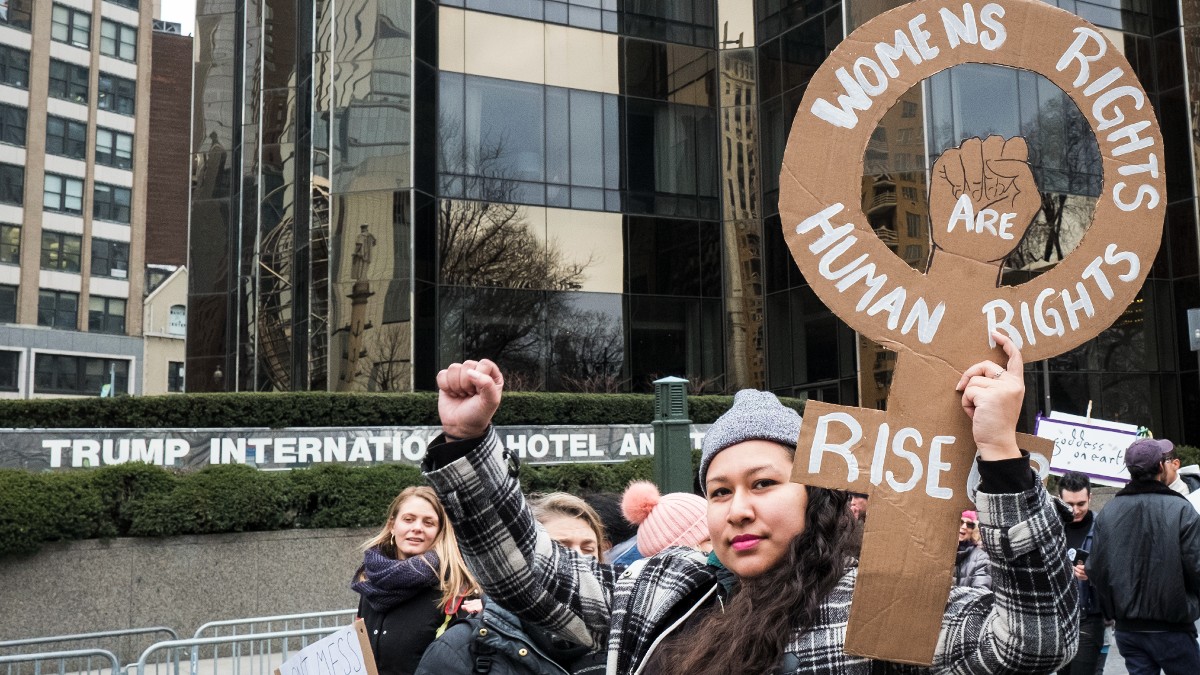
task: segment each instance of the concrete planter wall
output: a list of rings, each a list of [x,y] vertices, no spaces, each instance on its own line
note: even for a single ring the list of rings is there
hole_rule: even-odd
[[[212,620],[354,608],[359,598],[349,587],[350,579],[362,558],[358,546],[375,532],[371,529],[335,529],[327,530],[298,530],[164,538],[135,538],[53,543],[32,557],[0,559],[0,640],[164,625],[176,629],[181,638],[189,638],[201,624]],[[96,645],[117,650],[125,662],[133,661],[152,640],[125,640],[123,644]]]

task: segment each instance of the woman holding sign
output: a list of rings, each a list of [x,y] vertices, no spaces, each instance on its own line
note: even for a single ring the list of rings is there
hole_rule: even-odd
[[[487,360],[455,364],[438,374],[439,408],[446,442],[432,445],[424,469],[432,487],[448,500],[450,513],[488,596],[523,619],[595,650],[607,649],[609,673],[872,673],[876,663],[843,652],[845,632],[858,564],[846,552],[852,530],[844,492],[808,487],[789,481],[801,418],[767,392],[740,391],[731,409],[711,426],[704,440],[699,478],[707,499],[707,521],[715,551],[707,556],[691,549],[669,548],[616,576],[611,567],[556,545],[536,522],[519,489],[515,466],[489,423],[500,402],[504,379],[497,367]],[[996,336],[1009,358],[1007,368],[985,360],[968,369],[958,386],[980,452],[978,506],[984,539],[997,552],[992,569],[996,592],[958,587],[950,593],[931,673],[1050,673],[1073,654],[1077,632],[1070,626],[1076,594],[1064,561],[1062,525],[1047,495],[1016,443],[1015,428],[1024,392],[1020,353],[1004,336]]]
[[[436,493],[427,486],[407,487],[391,502],[387,520],[377,535],[363,545],[364,561],[354,576],[351,586],[361,597],[357,615],[364,620],[379,675],[409,675],[415,671],[426,649],[458,610],[464,597],[478,594],[478,586],[463,562],[452,525]]]

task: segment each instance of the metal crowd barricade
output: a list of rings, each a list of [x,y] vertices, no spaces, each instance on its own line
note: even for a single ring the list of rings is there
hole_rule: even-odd
[[[42,656],[47,660],[59,659],[59,673],[93,673],[91,658],[96,656],[111,657],[119,663],[121,650],[119,640],[130,641],[142,638],[151,643],[150,635],[164,634],[172,639],[178,639],[178,632],[168,627],[149,627],[38,637],[14,640],[0,641],[0,664],[6,664],[2,675],[42,675]],[[125,647],[132,653],[140,653],[142,646],[135,646],[126,642]],[[72,643],[85,643],[78,649],[63,649]],[[39,652],[27,651],[31,647],[43,650]],[[45,657],[46,653],[57,655],[52,657]],[[119,675],[119,666],[113,675]]]
[[[70,642],[91,641],[141,635],[151,635],[157,633],[164,633],[170,635],[172,639],[178,639],[178,634],[173,628],[157,626],[153,627],[137,628],[63,635],[0,641],[0,650],[33,645]]]
[[[342,625],[329,625],[324,627],[165,641],[154,644],[143,652],[137,663],[126,667],[125,675],[183,675],[180,666],[186,657],[188,675],[269,675],[294,652],[337,630]]]
[[[93,659],[107,661],[107,675],[123,675],[117,656],[110,651],[101,649],[79,649],[21,654],[15,654],[0,656],[0,664],[8,675],[19,675],[23,673],[31,673],[35,675],[49,675],[53,673],[59,675],[77,674],[82,675],[104,675],[106,666],[102,665],[93,668]],[[56,663],[56,667],[46,667]]]
[[[356,616],[357,609],[338,610],[224,620],[208,622],[199,627],[193,637],[215,637],[223,635],[232,636],[251,633],[313,628],[338,627],[346,625]]]

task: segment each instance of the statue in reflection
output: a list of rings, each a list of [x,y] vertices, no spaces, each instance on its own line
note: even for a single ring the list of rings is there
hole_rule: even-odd
[[[369,231],[368,223],[361,223],[360,232],[356,238],[354,250],[352,257],[352,278],[357,281],[366,281],[367,270],[371,261],[371,253],[376,244],[376,238]]]
[[[198,159],[199,164],[196,168],[195,179],[195,186],[193,199],[209,199],[218,194],[218,188],[223,186],[227,179],[225,175],[226,163],[226,152],[219,140],[218,132],[214,131],[209,135],[210,147],[204,155]]]

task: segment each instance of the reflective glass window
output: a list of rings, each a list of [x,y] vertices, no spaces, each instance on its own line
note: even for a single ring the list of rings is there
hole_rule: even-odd
[[[550,23],[569,25],[592,30],[617,31],[617,0],[446,0],[442,4]]]
[[[442,196],[484,199],[591,210],[620,210],[620,168],[618,96],[456,74],[440,73],[439,189]]]
[[[42,232],[41,258],[41,269],[79,273],[81,268],[82,237],[76,235],[46,230]]]
[[[132,80],[112,75],[100,73],[98,87],[99,91],[97,104],[100,109],[112,111],[120,114],[132,116],[135,111],[136,83]]]
[[[7,45],[0,44],[0,83],[22,89],[28,89],[29,73],[29,52]]]
[[[825,41],[825,25],[822,17],[817,17],[783,33],[779,40],[779,63],[782,80],[782,91],[806,84],[824,60],[827,52]]]
[[[92,239],[91,276],[97,276],[124,279],[128,278],[129,243],[101,239]]]
[[[25,108],[0,103],[0,143],[4,143],[24,147],[26,140],[27,112]]]
[[[465,99],[465,134],[468,168],[473,173],[499,177],[506,180],[533,181],[544,181],[543,88],[538,85],[488,78],[468,76]]]
[[[76,330],[77,323],[78,293],[42,289],[39,290],[38,321],[39,326],[71,330]]]
[[[183,392],[185,384],[184,369],[184,362],[168,361],[168,376],[167,391],[173,393]]]
[[[616,393],[628,389],[624,374],[625,358],[625,325],[622,298],[620,294],[592,293],[561,293],[552,301],[554,314],[548,324],[548,389],[594,393]]]
[[[97,128],[96,137],[96,154],[95,159],[96,163],[117,168],[126,169],[132,168],[133,135],[105,128]]]
[[[46,153],[77,159],[84,159],[86,155],[87,123],[71,119],[52,116],[47,116]]]
[[[94,187],[94,197],[93,218],[122,223],[129,223],[131,215],[131,190],[127,188],[96,183]]]
[[[0,263],[20,264],[20,247],[21,229],[20,225],[14,224],[0,224]]]
[[[137,49],[137,28],[107,19],[102,19],[100,37],[100,53],[128,61],[135,61]]]
[[[445,196],[463,196],[462,175],[466,173],[465,144],[465,128],[464,75],[443,71],[439,74],[438,149],[438,169],[441,175],[439,193]]]
[[[0,391],[5,391],[14,392],[19,390],[19,374],[20,352],[14,351],[0,351]],[[4,314],[3,300],[0,300],[0,321],[5,321]],[[0,289],[0,298],[4,292]]]
[[[631,389],[637,393],[653,390],[653,381],[671,373],[686,373],[695,380],[694,388],[703,391],[719,391],[723,386],[724,358],[723,317],[720,300],[633,295],[628,297],[629,317],[629,352],[627,356]]]
[[[558,303],[560,294],[541,290],[525,290],[501,288],[441,287],[440,293],[438,328],[442,362],[462,361],[469,354],[477,354],[494,361],[505,371],[506,387],[511,383],[514,390],[536,390],[544,388],[547,313]]]
[[[24,187],[23,183],[24,175],[24,167],[22,166],[0,163],[0,203],[6,203],[21,206],[23,202]]]
[[[578,283],[579,270],[561,260],[556,249],[546,242],[545,210],[510,203],[467,200],[444,200],[440,202],[438,231],[439,235],[440,279],[443,284],[469,286],[493,286],[528,289],[566,289]]]
[[[44,194],[43,207],[48,210],[80,215],[83,207],[83,179],[47,173],[44,180]]]
[[[0,23],[15,28],[30,30],[33,6],[33,0],[0,0]]]
[[[715,88],[715,54],[712,50],[651,41],[626,38],[622,40],[625,57],[625,91],[628,95],[695,105],[713,105]]]
[[[88,332],[119,334],[125,334],[125,326],[126,300],[121,298],[104,297],[93,295],[89,297]]]
[[[51,39],[87,49],[90,45],[91,14],[76,8],[62,5],[54,4],[51,19]]]
[[[556,87],[546,87],[546,146],[548,150],[546,156],[546,179],[548,183],[567,185],[571,183],[571,165],[572,159],[571,146],[574,127],[571,114],[572,90]],[[554,205],[565,206],[570,205],[565,202]],[[593,134],[597,132],[598,127],[589,131]],[[580,130],[588,134],[588,130]],[[568,191],[562,192],[569,195]],[[579,102],[582,107],[582,99]]]
[[[696,221],[629,216],[626,225],[628,281],[628,293],[699,296],[701,292],[699,227]]]
[[[707,171],[698,176],[697,166],[700,161],[711,156],[711,147],[716,145],[714,114],[711,109],[632,99],[628,102],[627,115],[628,178],[630,190],[657,193],[716,196],[715,173]]]
[[[139,0],[105,0],[107,1],[119,5],[133,9],[138,9],[139,5]]]
[[[571,169],[571,185],[604,187],[604,162],[602,94],[573,90],[570,93],[570,116],[571,138],[570,143]]]
[[[129,360],[110,359],[57,354],[42,353],[35,355],[35,391],[39,393],[50,393],[72,395],[99,395],[104,385],[113,384],[117,392],[127,392],[129,388]]]
[[[82,104],[87,106],[89,95],[89,73],[87,67],[65,62],[51,58],[49,76],[49,94],[54,97]]]
[[[5,323],[16,323],[16,318],[17,300],[19,287],[15,285],[0,285],[0,322]]]
[[[688,44],[707,47],[715,43],[715,3],[710,0],[678,0],[674,2],[661,2],[657,0],[627,0],[623,3],[621,17],[623,23],[621,32],[633,36],[655,40]]]

